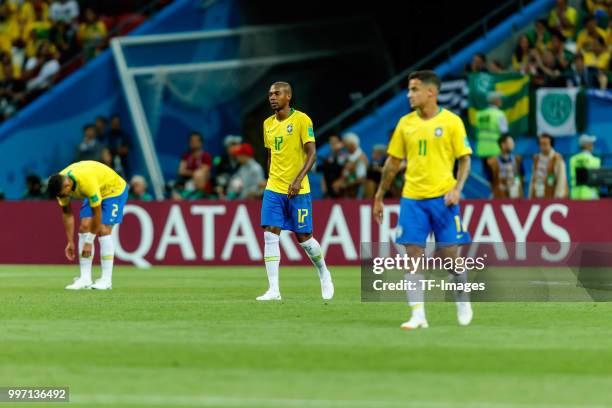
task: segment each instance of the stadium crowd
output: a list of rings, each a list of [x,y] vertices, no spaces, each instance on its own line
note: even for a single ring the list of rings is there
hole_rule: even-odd
[[[568,4],[566,0],[557,0],[556,4],[547,17],[539,19],[535,22],[532,29],[519,36],[511,57],[511,64],[506,66],[496,59],[489,62],[484,54],[476,54],[467,68],[467,72],[484,72],[499,73],[512,71],[530,75],[533,87],[579,87],[605,89],[612,88],[610,63],[612,48],[612,0],[584,0],[584,7],[579,11]]]
[[[108,45],[111,35],[124,34],[145,20],[141,13],[123,12],[121,10],[138,9],[148,2],[137,0],[126,0],[123,7],[113,9],[112,2],[103,2],[67,0],[0,0],[0,123],[10,117],[17,111],[43,93],[55,83],[75,70],[84,63],[97,55]],[[169,1],[154,1],[156,9],[164,5]]]

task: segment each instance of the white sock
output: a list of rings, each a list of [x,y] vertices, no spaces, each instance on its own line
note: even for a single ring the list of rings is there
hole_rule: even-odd
[[[458,284],[461,283],[465,285],[468,281],[467,271],[461,273],[449,272],[449,279],[450,281]],[[462,291],[454,291],[454,298],[456,303],[470,302],[470,297],[468,292]]]
[[[112,273],[114,258],[114,253],[115,249],[111,234],[99,237],[100,249],[100,253],[102,272],[102,279],[112,281]]]
[[[279,235],[273,233],[265,230],[264,235],[264,260],[269,283],[269,290],[275,292],[279,293],[279,274],[280,254]]]
[[[310,259],[315,266],[319,274],[320,280],[331,280],[330,271],[327,269],[323,254],[320,245],[317,240],[313,237],[299,244],[303,248]]]
[[[81,278],[88,281],[92,281],[92,264],[95,253],[95,241],[93,245],[92,243],[91,253],[90,257],[86,258],[81,256],[84,244],[84,238],[86,234],[84,233],[79,233],[78,250],[79,261],[80,267],[80,274]]]
[[[412,273],[405,273],[405,280],[409,282],[414,282],[415,290],[408,290],[407,293],[408,301],[412,311],[412,315],[415,317],[425,319],[424,294],[421,283],[425,276],[421,273],[410,274]]]

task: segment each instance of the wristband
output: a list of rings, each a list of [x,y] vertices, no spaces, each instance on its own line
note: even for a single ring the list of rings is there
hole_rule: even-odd
[[[96,237],[96,235],[90,232],[84,234],[84,242],[87,244],[93,244]]]

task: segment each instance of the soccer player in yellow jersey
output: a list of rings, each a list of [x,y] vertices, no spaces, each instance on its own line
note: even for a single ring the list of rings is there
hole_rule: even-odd
[[[264,145],[267,151],[268,159],[269,176],[262,203],[261,216],[261,225],[264,229],[264,259],[270,288],[256,300],[281,300],[279,285],[279,274],[280,254],[279,237],[281,230],[289,230],[294,232],[299,243],[315,266],[319,274],[323,299],[327,300],[333,297],[334,289],[330,273],[326,266],[320,245],[312,234],[312,208],[308,174],[316,159],[316,148],[312,121],[307,115],[290,107],[292,92],[291,86],[285,82],[276,82],[270,87],[268,95],[269,103],[275,114],[264,121],[263,128]]]
[[[48,182],[48,192],[50,196],[56,197],[62,209],[64,227],[67,239],[65,254],[70,261],[75,260],[74,229],[74,217],[70,203],[71,199],[79,199],[83,200],[80,210],[80,219],[78,249],[80,262],[80,277],[75,279],[74,283],[68,285],[65,289],[73,290],[92,289],[107,290],[112,288],[112,273],[114,254],[114,246],[111,235],[113,225],[121,223],[123,216],[123,210],[127,200],[128,192],[127,183],[111,168],[96,161],[81,161],[70,165],[60,172],[52,175]],[[92,263],[94,255],[94,243],[96,236],[99,236],[102,277],[92,284]]]
[[[388,149],[388,158],[383,168],[380,185],[375,196],[373,210],[376,221],[381,222],[383,211],[383,198],[400,167],[402,160],[406,159],[405,181],[401,200],[396,243],[405,245],[408,257],[419,257],[423,255],[427,237],[432,231],[442,258],[458,257],[458,245],[467,243],[471,240],[461,224],[459,202],[461,192],[470,171],[470,147],[462,120],[455,114],[438,106],[437,99],[441,83],[434,71],[416,71],[409,75],[408,96],[413,111],[400,119],[392,136]],[[423,293],[419,281],[424,279],[422,271],[406,274],[406,280],[415,282],[417,290],[408,292],[412,315],[410,320],[401,325],[402,329],[428,328],[425,314]],[[458,320],[461,325],[469,325],[473,315],[467,292],[456,292],[455,296]],[[450,270],[451,279],[458,283],[467,283],[467,273],[456,273]],[[457,181],[454,177],[453,169],[456,159],[458,163]]]

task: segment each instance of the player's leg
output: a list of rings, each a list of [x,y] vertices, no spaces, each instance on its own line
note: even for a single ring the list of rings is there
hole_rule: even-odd
[[[269,286],[267,291],[262,295],[256,298],[258,300],[281,300],[279,285],[280,245],[280,234],[284,221],[284,205],[282,195],[265,189],[262,202],[261,217],[261,225],[264,229],[264,259]]]
[[[428,236],[431,228],[428,215],[424,209],[422,200],[415,200],[402,198],[400,202],[400,213],[398,221],[398,232],[396,243],[405,245],[406,253],[411,258],[417,258],[422,256],[426,242]],[[421,270],[411,271],[405,275],[405,280],[414,284],[410,285],[413,289],[407,291],[408,302],[411,309],[411,318],[400,326],[402,329],[409,330],[419,328],[427,328],[428,324],[425,312],[424,293],[421,281],[425,279]]]
[[[440,257],[456,259],[459,255],[459,244],[470,243],[469,233],[463,229],[460,217],[460,209],[458,205],[446,206],[443,201],[443,197],[435,200],[431,208],[432,212],[431,214],[434,233]],[[473,313],[470,301],[469,293],[462,290],[457,290],[454,295],[457,311],[457,318],[460,325],[464,326],[469,325],[473,317]],[[468,281],[468,272],[460,270],[449,270],[449,281],[465,286]]]
[[[74,280],[74,282],[65,288],[69,290],[75,290],[90,289],[92,284],[92,265],[95,252],[95,240],[92,246],[90,257],[83,257],[82,252],[85,241],[85,234],[90,231],[92,212],[87,199],[85,199],[82,204],[80,211],[80,221],[78,237],[78,253],[80,272],[80,276]]]
[[[124,208],[127,201],[127,195],[128,191],[126,186],[126,190],[119,196],[103,200],[102,205],[102,224],[99,231],[100,255],[102,274],[100,278],[92,285],[92,289],[103,290],[108,290],[112,289],[112,279],[114,260],[115,249],[112,237],[112,230],[114,225],[122,222]]]
[[[296,233],[296,237],[299,243],[317,270],[321,284],[322,299],[327,300],[333,299],[334,289],[330,271],[327,267],[319,242],[312,236],[312,203],[310,193],[298,195],[290,200],[291,225],[289,229]]]

